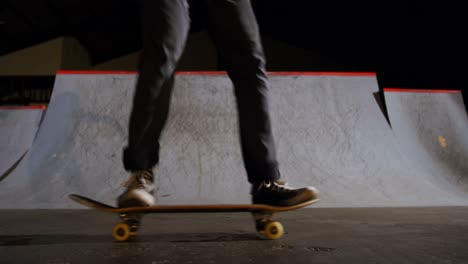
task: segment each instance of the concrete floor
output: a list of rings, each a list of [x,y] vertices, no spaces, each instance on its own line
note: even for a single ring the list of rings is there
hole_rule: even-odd
[[[186,263],[368,263],[468,263],[468,207],[436,207],[432,208],[354,208],[338,209],[312,208],[278,214],[276,219],[281,221],[285,227],[286,233],[281,239],[273,241],[263,239],[256,234],[250,215],[243,213],[170,214],[146,215],[138,237],[135,241],[122,243],[114,242],[110,230],[118,221],[115,215],[89,210],[0,210],[0,263],[47,263],[52,264],[91,263],[149,263],[153,264]]]

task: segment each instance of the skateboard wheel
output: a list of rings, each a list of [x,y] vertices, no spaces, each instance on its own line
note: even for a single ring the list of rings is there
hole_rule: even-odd
[[[269,239],[274,239],[272,240],[278,239],[283,235],[284,231],[282,224],[279,222],[278,222],[273,221],[266,223],[265,227],[262,233]]]
[[[130,229],[129,225],[126,223],[118,223],[120,224],[116,224],[113,229],[113,236],[115,240],[122,242],[122,241],[126,241],[132,236],[136,235],[136,233],[135,232],[131,232]]]

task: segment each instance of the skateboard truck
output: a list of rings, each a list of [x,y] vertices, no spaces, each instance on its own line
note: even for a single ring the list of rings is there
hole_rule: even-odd
[[[120,213],[119,216],[122,221],[114,226],[112,233],[113,236],[116,241],[126,241],[136,236],[140,226],[140,223],[142,216],[141,214],[136,214]]]
[[[283,226],[280,222],[272,220],[273,214],[274,213],[262,212],[254,213],[256,212],[252,213],[255,223],[256,230],[262,235],[269,239],[278,239],[283,236],[284,230]]]

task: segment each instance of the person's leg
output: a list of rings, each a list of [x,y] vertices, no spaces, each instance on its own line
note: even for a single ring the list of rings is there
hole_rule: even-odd
[[[151,170],[159,161],[159,139],[168,117],[172,91],[174,80],[174,74],[161,85],[159,95],[154,100],[154,102],[149,103],[149,97],[144,98],[145,93],[144,90],[149,88],[141,79],[137,81],[137,87],[143,87],[141,92],[136,91],[129,123],[129,131],[128,146],[125,148],[123,157],[124,167],[126,170],[132,172],[140,170]]]
[[[317,198],[317,191],[312,188],[291,189],[279,182],[280,175],[276,156],[276,152],[269,113],[267,93],[268,89],[268,82],[265,70],[265,60],[257,22],[251,5],[250,0],[205,0],[208,16],[208,27],[225,65],[227,72],[233,83],[237,105],[242,153],[249,182],[253,185],[252,192],[254,203],[266,203],[274,205],[290,205],[300,203]]]
[[[265,62],[257,24],[251,6],[250,1],[246,0],[229,1],[225,0],[206,0],[205,4],[208,12],[208,25],[210,33],[218,48],[218,52],[225,64],[226,70],[233,83],[237,105],[242,153],[249,182],[253,184],[265,180],[279,180],[278,164],[276,158],[276,150],[271,128],[268,106],[267,93],[268,87],[265,69]]]
[[[128,145],[124,152],[124,166],[126,170],[131,171],[150,169],[158,162],[159,152],[158,140],[167,118],[175,68],[184,48],[190,24],[189,12],[186,0],[141,0],[141,31],[143,47],[140,57],[139,72],[129,125],[129,132]]]
[[[124,150],[123,161],[125,169],[133,174],[127,185],[127,191],[118,198],[120,207],[142,204],[150,205],[155,201],[151,195],[153,187],[153,181],[152,168],[159,162],[159,138],[166,122],[169,110],[170,100],[176,66],[184,49],[190,26],[189,10],[186,0],[141,0],[141,31],[143,47],[140,57],[139,71],[129,124],[128,146]]]

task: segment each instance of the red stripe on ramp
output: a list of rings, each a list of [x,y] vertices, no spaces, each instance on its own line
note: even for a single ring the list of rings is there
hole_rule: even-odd
[[[432,90],[426,89],[417,89],[399,88],[384,88],[384,92],[391,92],[410,93],[443,93],[454,94],[461,93],[461,91],[459,90],[446,90],[436,89]]]
[[[35,105],[33,106],[0,106],[0,109],[7,110],[21,110],[38,109],[45,110],[47,106],[43,105]]]

